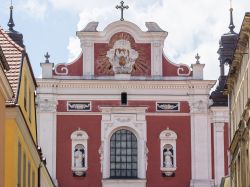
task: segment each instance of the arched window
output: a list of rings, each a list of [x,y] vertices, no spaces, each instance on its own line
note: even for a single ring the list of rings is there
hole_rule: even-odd
[[[112,136],[110,140],[110,178],[137,178],[137,170],[138,166],[137,159],[137,139],[135,135],[132,132],[128,130],[123,129],[115,132]]]

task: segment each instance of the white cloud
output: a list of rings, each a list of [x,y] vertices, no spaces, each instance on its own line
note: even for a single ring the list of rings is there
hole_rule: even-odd
[[[167,56],[175,62],[180,63],[190,64],[195,62],[195,55],[198,51],[201,57],[201,62],[206,64],[205,69],[205,79],[217,79],[219,74],[219,64],[217,50],[220,44],[218,44],[220,37],[223,33],[228,32],[229,18],[229,0],[219,0],[181,0],[177,1],[167,0],[146,0],[148,1],[142,0],[135,1],[129,0],[124,3],[130,6],[129,10],[126,10],[124,15],[125,19],[135,23],[145,31],[144,23],[147,21],[152,21],[157,22],[162,29],[166,30],[169,34],[165,42],[165,46],[164,50]],[[79,11],[78,31],[85,27],[88,22],[93,21],[99,21],[98,31],[106,27],[110,23],[119,19],[120,13],[114,8],[118,1],[114,0],[107,1],[99,0],[86,1],[78,0],[67,1],[69,0],[50,0],[56,8]],[[250,0],[238,0],[235,4],[234,19],[236,27],[236,31],[238,31],[240,27],[244,13],[250,5]],[[71,39],[68,48],[71,55],[70,60],[79,50],[80,46],[76,41],[76,37],[73,42]]]
[[[68,44],[67,48],[69,52],[69,56],[68,61],[71,62],[77,58],[75,57],[78,57],[81,51],[80,44],[80,42],[78,38],[76,37],[70,37],[69,40],[69,46]]]
[[[47,4],[43,1],[44,2],[37,0],[24,0],[19,3],[21,4],[18,4],[19,9],[23,11],[23,12],[28,14],[34,18],[39,19],[44,19],[46,14],[47,8]]]

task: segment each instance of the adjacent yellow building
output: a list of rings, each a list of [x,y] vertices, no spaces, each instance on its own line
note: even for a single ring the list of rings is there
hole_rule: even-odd
[[[239,37],[236,48],[230,68],[226,84],[226,90],[229,96],[230,118],[230,128],[231,142],[230,146],[231,160],[230,166],[231,174],[231,187],[250,187],[250,158],[249,154],[250,148],[250,107],[250,58],[249,54],[250,48],[250,13],[246,13],[240,30]]]
[[[0,26],[0,33],[1,61],[5,58],[5,64],[7,64],[9,69],[3,76],[1,68],[1,80],[6,82],[1,83],[0,90],[2,93],[2,87],[5,86],[6,93],[0,95],[1,108],[0,115],[1,122],[0,127],[0,134],[1,141],[0,148],[0,160],[4,167],[0,167],[0,186],[7,187],[44,187],[42,186],[50,187],[54,186],[53,182],[50,177],[47,171],[45,161],[44,163],[42,153],[38,151],[37,134],[35,103],[35,97],[36,83],[25,47],[22,40],[23,35],[13,29],[14,25],[12,14],[13,7],[11,5],[11,9],[10,19],[8,24],[9,29],[6,33]],[[4,75],[6,75],[5,80],[3,80]],[[7,83],[11,86],[9,88]],[[5,118],[2,117],[4,114]]]
[[[4,161],[5,139],[5,133],[4,135],[5,129],[5,116],[6,110],[5,103],[6,101],[11,99],[13,93],[9,83],[6,76],[5,72],[9,70],[9,66],[4,55],[1,46],[0,49],[0,187],[4,186]]]

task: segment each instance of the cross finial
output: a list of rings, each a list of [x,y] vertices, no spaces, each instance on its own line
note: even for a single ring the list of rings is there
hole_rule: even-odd
[[[45,59],[45,63],[50,63],[49,60],[50,56],[48,52],[44,55]]]
[[[200,64],[200,60],[199,62],[200,58],[200,57],[198,53],[197,53],[195,57],[196,61],[196,64]]]
[[[124,9],[128,9],[130,7],[126,5],[127,6],[124,6],[124,2],[122,1],[119,3],[122,5],[118,6],[117,4],[116,9],[121,9],[121,16],[120,20],[123,21],[124,21],[123,14]]]

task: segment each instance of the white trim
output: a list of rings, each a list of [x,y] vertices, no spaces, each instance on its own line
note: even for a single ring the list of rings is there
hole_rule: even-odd
[[[148,182],[144,179],[130,179],[132,180],[126,179],[127,180],[119,179],[103,179],[102,182],[102,187],[146,187],[146,182]]]
[[[73,115],[71,116],[78,115],[82,116],[86,115],[88,116],[91,115],[102,115],[102,113],[100,112],[87,112],[89,113],[81,112],[57,112],[57,115]],[[190,113],[161,113],[163,112],[159,113],[155,113],[151,112],[153,113],[147,113],[144,115],[149,116],[190,116]]]

